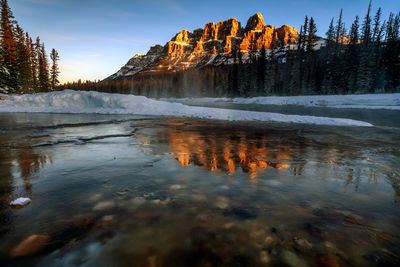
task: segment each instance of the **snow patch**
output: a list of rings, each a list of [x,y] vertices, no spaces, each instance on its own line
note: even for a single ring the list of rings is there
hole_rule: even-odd
[[[29,198],[20,197],[15,200],[10,202],[10,205],[13,206],[23,206],[28,205],[31,201],[31,199]]]
[[[286,115],[275,113],[260,112],[214,108],[198,107],[189,106],[178,103],[153,100],[142,96],[115,94],[103,93],[92,91],[81,91],[65,90],[56,92],[5,96],[7,103],[0,103],[0,112],[36,112],[59,113],[88,113],[111,114],[130,114],[145,115],[168,116],[224,120],[233,121],[256,121],[269,122],[298,123],[322,125],[351,126],[372,126],[370,123],[348,119],[293,115]]]

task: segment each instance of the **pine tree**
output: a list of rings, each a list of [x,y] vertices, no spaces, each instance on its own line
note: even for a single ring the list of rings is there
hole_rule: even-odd
[[[381,29],[381,8],[379,8],[374,18],[374,25],[372,37],[372,41],[375,42],[379,41],[381,37],[381,33],[380,35]]]
[[[371,31],[371,2],[370,0],[366,15],[365,15],[362,27],[362,44],[360,54],[360,62],[358,72],[357,87],[360,92],[368,92],[372,93],[375,91],[372,87],[372,83],[373,79],[372,80],[373,57],[373,50],[371,46],[371,38],[372,40]]]
[[[386,45],[385,50],[383,53],[383,63],[385,67],[386,75],[385,79],[386,83],[386,91],[389,92],[395,91],[400,89],[400,53],[400,13],[395,16],[393,13],[390,13],[388,21],[386,25],[386,34],[385,41]]]
[[[8,92],[15,93],[18,87],[18,75],[17,70],[15,66],[16,54],[17,45],[14,31],[15,29],[15,24],[14,17],[10,8],[9,8],[7,0],[1,0],[1,25],[0,34],[1,60],[0,65],[3,71],[3,78],[5,83],[1,87],[6,87]]]
[[[32,92],[34,92],[34,85],[33,68],[31,54],[31,39],[28,33],[26,31],[25,36],[25,45],[27,60],[27,66],[28,74],[27,83],[28,85],[26,89],[31,93]]]
[[[313,17],[310,18],[308,33],[306,46],[307,48],[306,52],[307,52],[306,62],[307,64],[307,70],[306,77],[307,75],[306,84],[306,88],[309,92],[312,88],[314,88],[314,82],[313,78],[315,75],[315,66],[316,64],[314,47],[315,47],[317,39],[316,32],[317,34],[317,28],[315,23]]]
[[[265,87],[265,83],[266,65],[266,51],[264,46],[262,46],[260,53],[260,55],[257,61],[257,80],[258,86],[257,90],[258,95],[263,94],[264,94]]]
[[[343,31],[343,13],[343,9],[341,9],[339,17],[335,30],[336,30],[335,39],[336,44],[335,45],[335,53],[338,53],[339,44],[341,43],[341,35]]]
[[[17,70],[18,78],[18,85],[20,93],[28,93],[31,86],[31,72],[30,65],[29,52],[26,46],[25,34],[18,24],[16,27],[16,38],[17,44],[16,55],[15,66]]]
[[[37,91],[39,86],[38,79],[38,58],[37,54],[36,43],[35,45],[30,37],[29,39],[29,53],[30,57],[32,82],[32,87],[33,91]],[[40,44],[40,39],[39,42]]]
[[[326,33],[327,45],[327,49],[329,49],[329,48],[332,44],[332,42],[334,38],[334,18],[332,18],[327,32]]]
[[[38,85],[39,91],[40,91],[44,92],[49,90],[50,85],[49,80],[49,73],[47,56],[45,50],[44,43],[40,44],[40,40],[38,36],[36,44],[36,48],[38,59],[38,77],[39,87]]]
[[[301,25],[300,30],[298,41],[297,50],[298,55],[300,55],[303,42],[304,37],[303,36],[303,25]]]
[[[359,64],[360,59],[359,58],[359,51],[358,47],[359,39],[359,18],[357,15],[351,27],[350,32],[350,42],[347,47],[346,56],[346,67],[347,79],[347,83],[346,87],[348,92],[354,93],[356,89],[357,85],[357,80]]]
[[[306,41],[306,50],[308,54],[309,54],[313,53],[315,45],[316,45],[317,37],[316,35],[317,31],[317,30],[313,17],[311,17],[310,20],[309,24],[308,35]]]
[[[302,38],[303,47],[303,49],[306,43],[308,31],[308,20],[309,22],[308,16],[305,16],[305,19],[303,27],[303,34],[302,36],[303,40]]]
[[[60,74],[58,65],[59,57],[58,52],[53,48],[50,55],[51,60],[52,64],[50,72],[50,75],[51,89],[54,90],[56,86],[59,82],[58,78],[59,72]]]
[[[371,15],[370,17],[371,9],[371,0],[370,0],[369,5],[366,16],[365,16],[362,28],[362,35],[361,37],[363,41],[364,46],[367,47],[368,47],[371,40]]]

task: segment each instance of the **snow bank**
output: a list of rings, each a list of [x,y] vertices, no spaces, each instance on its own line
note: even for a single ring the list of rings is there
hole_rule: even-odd
[[[367,94],[363,95],[325,95],[303,96],[270,97],[239,98],[234,98],[231,102],[239,104],[251,104],[274,105],[295,105],[306,106],[321,107],[344,108],[378,109],[383,109],[400,110],[400,94]]]
[[[236,110],[188,106],[180,103],[173,103],[154,100],[141,96],[114,94],[80,91],[67,90],[57,92],[32,94],[33,95],[17,95],[3,96],[4,100],[0,102],[0,112],[38,112],[61,113],[85,113],[118,114],[157,115],[198,118],[212,119],[234,121],[259,121],[268,122],[301,123],[323,125],[352,126],[373,126],[365,122],[348,119],[292,115],[285,115],[277,113],[271,113]]]

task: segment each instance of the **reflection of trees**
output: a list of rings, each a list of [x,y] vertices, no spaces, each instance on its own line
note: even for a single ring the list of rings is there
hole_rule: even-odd
[[[15,160],[18,166],[19,171],[22,178],[24,182],[25,189],[27,193],[31,193],[32,187],[31,183],[30,178],[33,174],[38,172],[48,161],[52,161],[51,157],[46,156],[39,153],[39,152],[32,149],[20,149],[16,154]]]
[[[12,157],[10,157],[10,151],[4,149],[0,149],[0,239],[3,234],[9,230],[9,224],[12,215],[8,203],[9,197],[12,193],[13,189],[13,185],[12,162]]]
[[[49,161],[52,162],[51,157],[43,155],[33,149],[27,148],[29,149],[20,149],[16,150],[4,149],[0,149],[0,237],[11,228],[12,213],[9,207],[10,196],[13,194],[15,189],[14,184],[13,166],[16,166],[23,181],[25,193],[24,196],[30,196],[32,192],[32,188],[31,177],[36,173]]]
[[[391,173],[387,174],[387,179],[388,181],[391,185],[394,191],[394,199],[396,202],[399,201],[400,197],[400,176],[394,173]]]

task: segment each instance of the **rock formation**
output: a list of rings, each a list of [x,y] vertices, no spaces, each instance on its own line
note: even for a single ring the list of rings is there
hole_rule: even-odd
[[[234,18],[216,23],[212,22],[205,25],[203,29],[197,29],[192,32],[186,30],[182,30],[178,33],[163,47],[159,45],[153,46],[146,55],[136,55],[124,66],[116,73],[108,78],[108,80],[121,79],[139,74],[184,70],[190,68],[197,68],[209,65],[231,64],[233,54],[241,53],[245,56],[251,53],[255,53],[263,48],[267,49],[281,45],[292,44],[296,42],[298,35],[297,28],[285,25],[277,28],[271,25],[267,26],[261,13],[257,13],[249,18],[244,30],[239,22]]]

